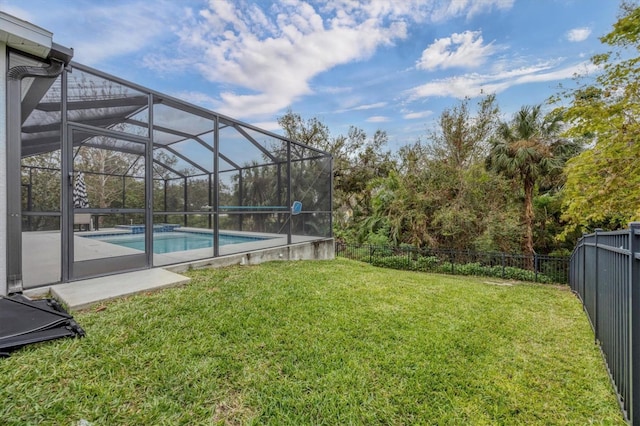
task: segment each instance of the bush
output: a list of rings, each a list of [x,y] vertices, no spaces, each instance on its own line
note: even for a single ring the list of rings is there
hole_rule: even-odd
[[[491,253],[489,257],[483,258],[479,253],[465,252],[466,256],[459,260],[465,263],[456,263],[454,258],[448,251],[444,259],[434,255],[430,252],[421,252],[413,247],[370,246],[344,247],[338,254],[357,260],[367,262],[375,266],[394,269],[462,275],[468,275],[492,277],[513,280],[546,283],[559,283],[566,282],[566,271],[562,268],[558,268],[559,262],[542,263],[541,270],[537,274],[531,270],[510,266],[494,265],[495,253]],[[468,259],[477,259],[479,255],[484,262],[473,261],[469,263]],[[450,260],[454,260],[453,264]]]
[[[427,257],[420,256],[415,262],[415,266],[416,270],[423,271],[431,271],[437,268],[440,262],[439,258],[435,256],[425,256]]]
[[[405,256],[400,256],[397,255],[393,256],[375,257],[377,256],[372,257],[371,262],[372,265],[386,268],[406,270],[412,270],[409,266],[409,259]]]

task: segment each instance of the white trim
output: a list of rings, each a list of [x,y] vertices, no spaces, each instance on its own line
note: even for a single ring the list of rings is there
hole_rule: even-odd
[[[42,58],[46,58],[52,46],[52,33],[42,28],[28,22],[2,12],[0,12],[0,42],[13,48]]]

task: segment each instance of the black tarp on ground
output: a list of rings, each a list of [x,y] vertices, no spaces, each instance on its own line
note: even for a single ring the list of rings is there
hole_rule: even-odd
[[[0,296],[0,357],[7,356],[13,351],[28,344],[40,342],[66,337],[81,337],[85,335],[84,331],[62,307],[58,302],[52,299],[32,300],[22,295],[15,295],[7,297]]]

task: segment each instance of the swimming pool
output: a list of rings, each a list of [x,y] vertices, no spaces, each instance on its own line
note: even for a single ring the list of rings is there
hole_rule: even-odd
[[[174,231],[172,232],[154,232],[153,237],[153,252],[159,254],[213,247],[213,233],[208,233],[188,232]],[[120,234],[88,235],[83,237],[144,251],[145,247],[144,234]],[[219,236],[219,246],[225,245],[261,241],[269,238],[261,237],[244,236],[220,233]]]

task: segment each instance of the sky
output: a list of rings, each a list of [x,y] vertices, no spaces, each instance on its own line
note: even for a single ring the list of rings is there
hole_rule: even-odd
[[[597,74],[589,59],[593,55],[606,50],[598,38],[611,30],[619,10],[618,0],[326,0],[322,1],[270,0],[0,0],[0,10],[53,32],[53,42],[73,48],[75,61],[277,133],[282,133],[276,121],[290,110],[307,119],[315,117],[328,125],[332,136],[346,135],[350,126],[361,127],[371,138],[376,130],[387,131],[390,150],[427,138],[443,110],[454,107],[467,97],[474,106],[481,96],[494,92],[505,120],[522,106],[543,103],[562,86],[571,87],[575,73]]]

